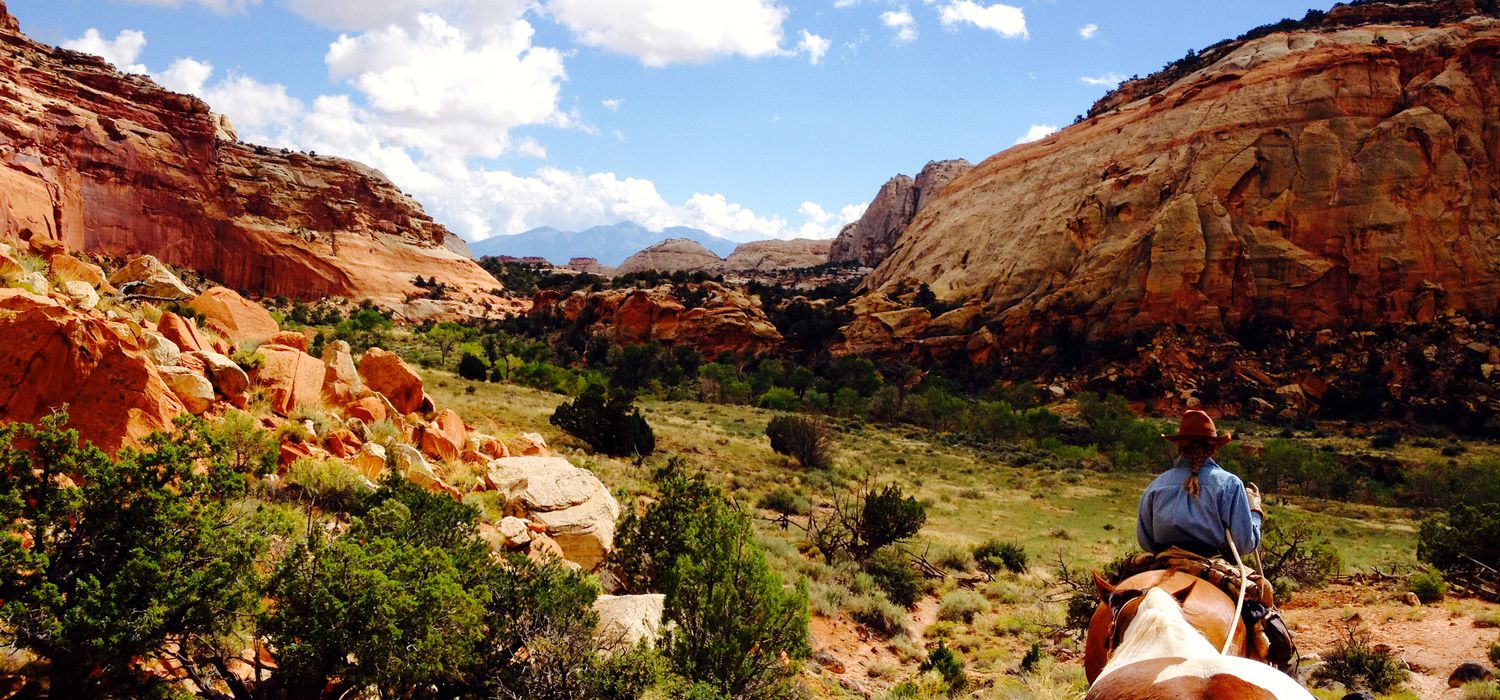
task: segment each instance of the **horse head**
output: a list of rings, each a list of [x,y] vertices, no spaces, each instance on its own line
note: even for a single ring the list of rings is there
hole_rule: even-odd
[[[1235,614],[1233,601],[1212,586],[1197,586],[1197,579],[1178,572],[1146,572],[1184,576],[1191,582],[1164,575],[1137,582],[1135,576],[1114,587],[1096,576],[1096,585],[1101,601],[1092,622],[1108,625],[1102,630],[1091,624],[1085,665],[1099,652],[1108,663],[1089,675],[1091,686],[1086,700],[1162,700],[1169,699],[1270,700],[1313,697],[1297,683],[1271,666],[1244,658],[1220,654],[1219,647],[1228,630],[1220,613],[1227,604],[1229,616]],[[1222,625],[1217,642],[1199,627]]]

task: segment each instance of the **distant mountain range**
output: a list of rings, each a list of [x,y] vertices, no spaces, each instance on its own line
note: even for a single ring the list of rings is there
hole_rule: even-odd
[[[475,258],[504,255],[518,257],[538,256],[560,266],[575,257],[591,257],[608,266],[618,266],[631,255],[662,241],[673,238],[685,238],[698,242],[721,257],[727,257],[738,244],[698,229],[683,227],[672,227],[659,231],[652,231],[632,222],[627,221],[607,226],[598,226],[575,232],[565,231],[550,227],[541,227],[512,235],[499,235],[469,244]]]

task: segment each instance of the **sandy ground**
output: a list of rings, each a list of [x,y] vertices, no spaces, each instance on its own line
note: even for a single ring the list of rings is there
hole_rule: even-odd
[[[1369,631],[1371,643],[1388,645],[1413,671],[1407,687],[1423,698],[1459,698],[1459,691],[1447,688],[1447,678],[1462,663],[1471,661],[1490,666],[1487,657],[1489,645],[1500,640],[1500,629],[1488,627],[1489,620],[1500,620],[1500,606],[1475,600],[1449,601],[1415,608],[1401,601],[1402,596],[1396,588],[1355,585],[1335,585],[1304,593],[1283,606],[1284,615],[1293,626],[1294,637],[1303,656],[1322,655],[1334,649],[1352,620]]]

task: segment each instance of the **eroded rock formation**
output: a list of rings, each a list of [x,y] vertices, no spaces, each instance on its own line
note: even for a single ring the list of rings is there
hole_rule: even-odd
[[[537,295],[533,312],[555,311],[568,321],[575,322],[586,314],[593,319],[589,332],[611,334],[617,343],[628,344],[656,341],[670,346],[681,345],[695,349],[711,358],[725,352],[759,354],[774,351],[782,341],[782,336],[766,316],[757,299],[730,287],[710,282],[688,288],[697,297],[690,308],[676,294],[673,286],[667,285],[649,289],[612,289],[599,292],[577,291],[559,300],[545,293]]]
[[[704,271],[716,271],[722,263],[722,259],[700,243],[684,238],[674,238],[660,242],[642,250],[626,259],[615,271],[618,275],[649,271],[668,272],[685,271],[689,272]]]
[[[871,297],[885,297],[926,283],[942,302],[982,304],[967,328],[944,328],[959,347],[992,341],[1007,350],[1103,340],[1173,325],[1211,332],[1234,332],[1263,322],[1315,329],[1430,320],[1449,310],[1487,316],[1500,312],[1500,196],[1500,19],[1477,16],[1461,21],[1371,24],[1274,33],[1226,48],[1217,59],[1138,100],[1120,104],[1043,140],[1003,151],[956,180],[915,218],[868,281]],[[1383,21],[1376,6],[1360,9],[1362,19]],[[1429,3],[1445,11],[1468,3]],[[889,312],[870,302],[868,313]]]
[[[856,262],[869,267],[877,266],[889,253],[905,229],[919,212],[940,195],[947,185],[974,167],[964,159],[928,162],[915,179],[905,175],[897,175],[883,185],[859,220],[844,227],[832,243],[828,258],[830,262]]]
[[[801,239],[786,240],[768,240],[745,243],[737,247],[723,262],[720,269],[726,272],[771,272],[790,269],[809,268],[827,262],[831,244],[831,240]]]
[[[427,216],[418,204],[374,170],[351,161],[235,143],[232,130],[199,99],[166,91],[144,76],[121,74],[97,57],[35,43],[19,32],[15,19],[0,5],[0,237],[47,251],[62,248],[114,255],[153,254],[172,265],[198,270],[232,288],[259,294],[311,298],[336,295],[394,305],[419,292],[412,283],[415,276],[435,277],[451,287],[450,302],[480,312],[498,283],[469,259],[463,241]]]

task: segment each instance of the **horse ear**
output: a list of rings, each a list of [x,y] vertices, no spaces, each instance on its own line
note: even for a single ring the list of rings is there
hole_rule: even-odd
[[[1091,571],[1094,581],[1098,598],[1102,601],[1107,601],[1118,590],[1106,580],[1096,571]]]
[[[1192,592],[1198,581],[1196,579],[1174,594],[1174,598],[1178,601],[1179,605],[1184,604]]]

